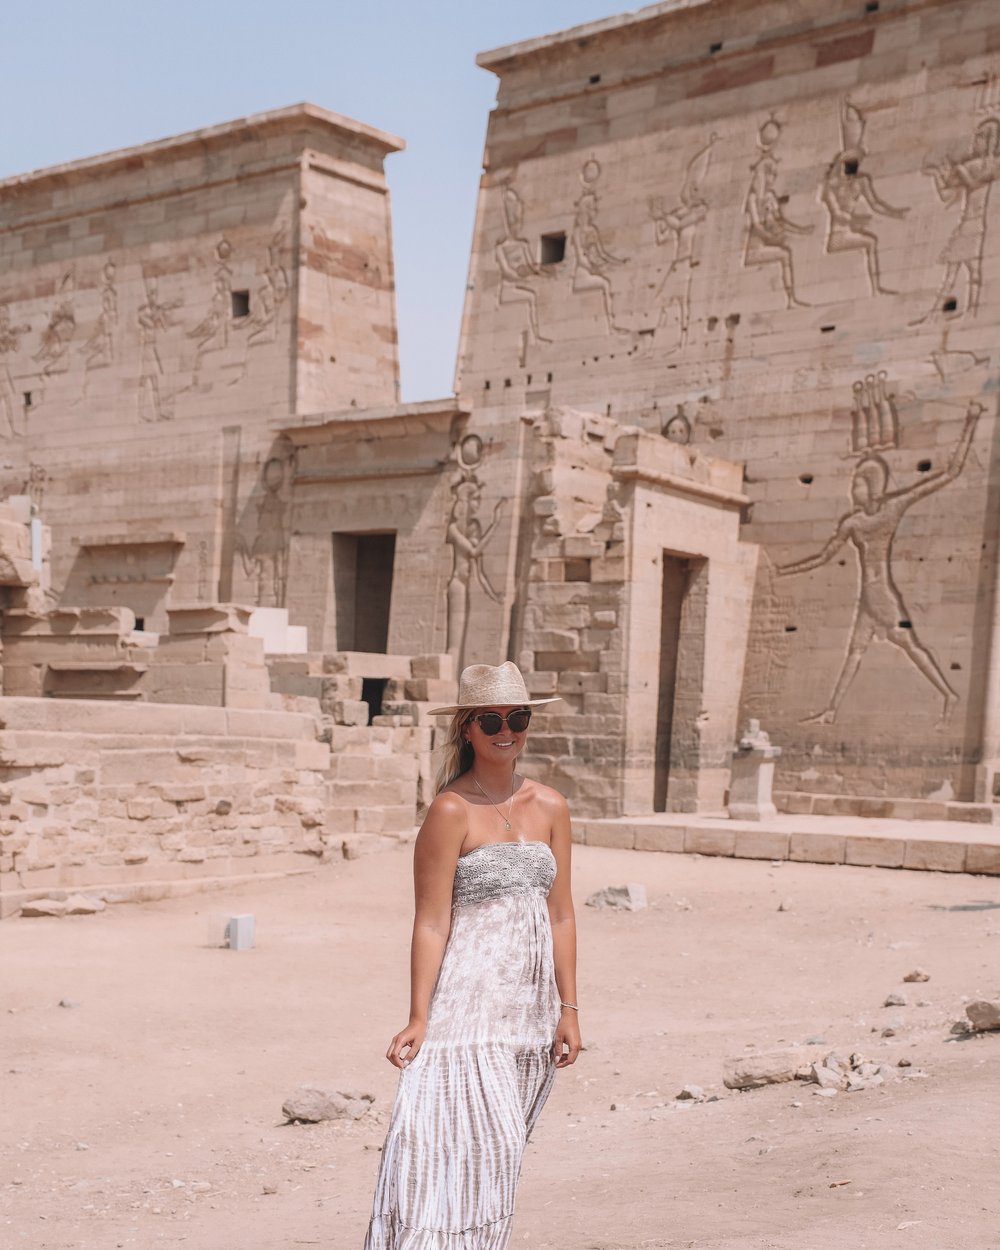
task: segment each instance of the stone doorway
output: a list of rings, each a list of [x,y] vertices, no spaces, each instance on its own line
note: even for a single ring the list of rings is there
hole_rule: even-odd
[[[655,749],[653,811],[667,811],[668,786],[670,770],[672,735],[679,655],[681,648],[681,636],[683,608],[690,577],[690,560],[664,552],[662,562],[662,586],[657,715]]]
[[[396,537],[395,531],[369,533],[333,533],[332,538],[333,577],[337,650],[382,653],[387,651]]]

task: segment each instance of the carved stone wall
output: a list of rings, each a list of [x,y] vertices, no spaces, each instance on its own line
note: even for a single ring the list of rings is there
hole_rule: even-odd
[[[996,396],[1000,374],[1000,234],[991,197],[1000,169],[1000,11],[986,0],[859,5],[853,0],[719,0],[703,6],[658,6],[481,56],[500,81],[497,107],[491,116],[459,363],[460,398],[472,406],[475,430],[507,429],[516,413],[547,405],[580,409],[666,436],[701,453],[746,465],[743,539],[761,547],[742,702],[781,746],[779,789],[849,794],[972,797],[992,794],[1000,757],[1000,634],[996,622],[1000,465]]]
[[[306,104],[0,182],[0,492],[32,494],[53,534],[53,587],[66,604],[120,604],[161,625],[169,602],[232,600],[283,607],[286,594],[291,465],[286,448],[274,444],[274,427],[299,412],[395,401],[397,386],[394,304],[384,157],[402,143],[379,131]],[[180,534],[175,550],[152,551],[154,537]]]

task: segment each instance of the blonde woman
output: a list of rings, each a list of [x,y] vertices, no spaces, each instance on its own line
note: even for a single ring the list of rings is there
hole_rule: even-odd
[[[414,846],[415,914],[411,951],[410,1019],[389,1045],[386,1058],[402,1072],[383,1152],[365,1250],[505,1250],[511,1237],[515,1191],[525,1143],[550,1091],[556,1069],[574,1064],[581,1047],[575,982],[576,936],[570,885],[571,823],[565,799],[555,790],[518,775],[514,766],[525,744],[532,707],[554,700],[528,698],[521,672],[510,662],[497,666],[473,665],[462,671],[458,704],[434,712],[453,716],[437,791]]]

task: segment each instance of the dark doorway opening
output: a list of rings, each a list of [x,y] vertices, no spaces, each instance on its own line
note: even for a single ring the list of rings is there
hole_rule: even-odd
[[[387,649],[396,535],[392,533],[349,534],[335,533],[332,538],[337,649],[381,653],[385,653]]]
[[[369,707],[368,724],[372,723],[374,717],[381,714],[382,706],[387,679],[381,678],[362,678],[362,699]]]
[[[666,811],[678,665],[681,638],[682,612],[690,576],[690,562],[686,559],[670,555],[664,552],[662,562],[661,628],[658,685],[658,699],[655,749],[653,811]]]

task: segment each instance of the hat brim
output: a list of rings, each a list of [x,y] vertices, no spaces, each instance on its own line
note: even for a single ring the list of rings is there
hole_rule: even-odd
[[[489,706],[489,704],[479,703],[470,703],[462,705],[455,705],[432,709],[426,713],[431,716],[446,715],[453,715],[461,711],[468,711],[481,706]],[[499,703],[495,706],[506,706],[519,707],[523,706],[532,707],[539,706],[562,700],[560,696],[547,698],[523,700],[509,705]]]

